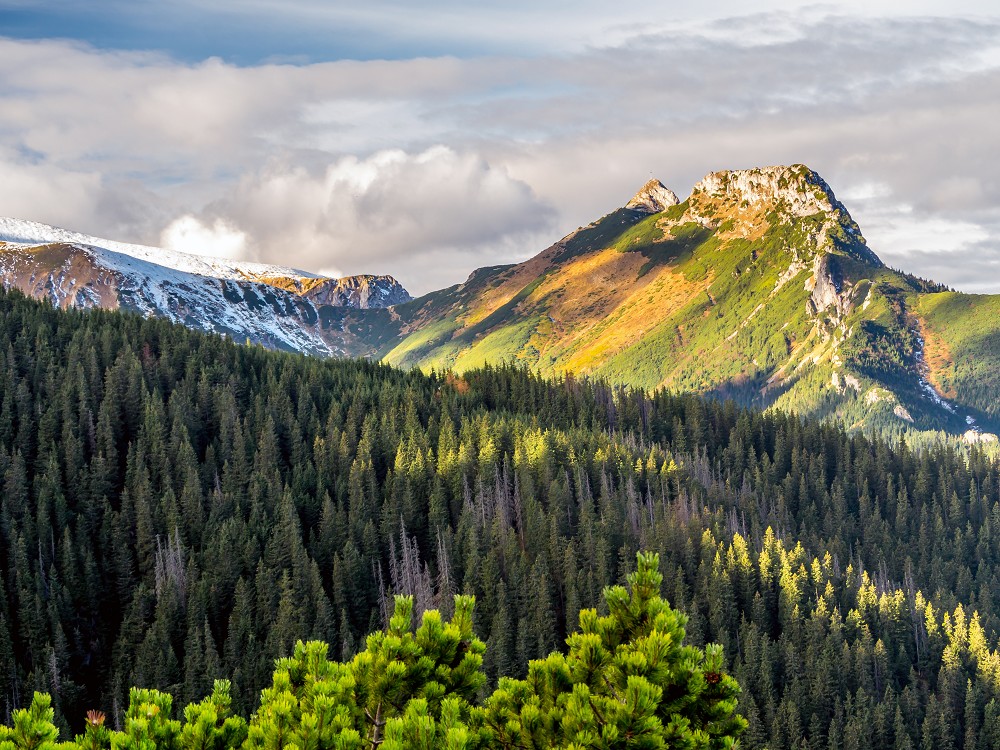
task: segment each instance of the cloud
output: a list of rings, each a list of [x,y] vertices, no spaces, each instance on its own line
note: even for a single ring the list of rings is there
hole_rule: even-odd
[[[207,207],[205,215],[241,228],[252,239],[251,248],[259,258],[311,269],[341,268],[345,273],[392,273],[420,292],[463,280],[475,266],[513,260],[518,242],[548,228],[554,214],[526,185],[474,154],[464,154],[440,145],[413,154],[398,150],[380,151],[366,158],[342,157],[318,173],[279,162],[243,179],[231,194]]]
[[[101,176],[94,172],[65,171],[43,163],[37,163],[29,156],[0,150],[0,204],[3,212],[8,215],[25,218],[43,217],[52,223],[72,222],[82,215],[95,212],[96,200],[102,189]]]
[[[163,247],[169,250],[203,256],[233,260],[246,260],[248,252],[246,233],[230,225],[221,219],[216,219],[210,224],[204,223],[194,216],[186,215],[175,220],[162,231],[160,242]]]
[[[493,54],[239,66],[216,58],[185,63],[159,53],[106,51],[73,42],[0,40],[0,211],[132,242],[176,241],[181,229],[204,245],[243,233],[245,242],[229,244],[230,252],[312,270],[393,273],[416,292],[461,280],[476,266],[527,258],[564,234],[622,205],[651,174],[682,195],[709,170],[803,161],[823,174],[856,217],[874,250],[904,269],[974,290],[1000,256],[1000,180],[992,168],[1000,159],[994,124],[1000,120],[1000,21],[995,17],[878,17],[879,4],[746,15],[732,2],[714,7],[710,17],[614,20],[591,6],[573,34],[523,51],[482,47]],[[930,247],[946,247],[968,267],[931,262]],[[294,9],[303,19],[325,7],[307,1]],[[365,24],[397,7],[383,4],[356,22]],[[542,14],[534,36],[542,39],[552,19]]]

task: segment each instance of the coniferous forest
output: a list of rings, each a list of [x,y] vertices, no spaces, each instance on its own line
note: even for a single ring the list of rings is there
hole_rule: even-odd
[[[115,746],[200,746],[282,747],[281,715],[311,726],[320,705],[351,679],[367,685],[380,658],[437,670],[399,718],[385,720],[385,747],[422,747],[408,732],[426,728],[472,747],[558,746],[583,740],[544,733],[596,720],[618,681],[638,716],[691,714],[694,727],[735,733],[727,673],[738,681],[742,748],[983,750],[1000,746],[1000,463],[984,454],[945,447],[921,450],[847,434],[839,428],[684,395],[640,392],[569,378],[547,381],[513,366],[489,367],[460,376],[398,370],[365,361],[329,361],[264,351],[155,320],[108,312],[61,312],[13,293],[0,294],[0,725],[0,739],[19,747],[31,722],[101,748],[116,729]],[[682,629],[687,650],[673,661],[691,677],[684,692],[658,694],[624,679],[621,665],[652,656],[617,653],[664,631],[679,649]],[[626,747],[625,739],[589,736],[593,747]],[[594,659],[607,646],[601,664],[618,673],[598,681]],[[359,702],[336,720],[365,722]],[[146,740],[127,733],[144,721]]]

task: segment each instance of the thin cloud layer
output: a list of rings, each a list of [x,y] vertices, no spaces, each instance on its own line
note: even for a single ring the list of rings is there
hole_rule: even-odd
[[[991,167],[1000,157],[994,124],[1000,120],[1000,19],[838,17],[816,8],[801,12],[638,27],[601,21],[609,30],[603,46],[553,45],[557,52],[522,54],[238,66],[214,58],[186,64],[160,54],[104,51],[73,42],[0,40],[0,211],[117,239],[210,249],[317,271],[392,273],[417,294],[461,280],[475,267],[524,259],[569,231],[622,204],[652,174],[682,195],[709,170],[804,161],[826,177],[858,220],[873,249],[895,265],[964,289],[991,291],[1000,249],[1000,183]],[[962,261],[962,268],[936,260],[935,247]]]

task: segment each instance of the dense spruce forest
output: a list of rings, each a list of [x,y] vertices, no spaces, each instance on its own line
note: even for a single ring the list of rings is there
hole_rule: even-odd
[[[749,722],[740,742],[748,749],[1000,748],[1000,464],[981,453],[941,448],[918,452],[800,419],[667,392],[647,393],[569,378],[547,381],[515,367],[490,367],[458,376],[398,370],[364,361],[330,361],[265,351],[155,320],[108,312],[61,312],[13,293],[0,294],[0,536],[0,717],[6,721],[38,691],[50,694],[54,720],[66,738],[83,728],[87,710],[102,710],[114,728],[125,723],[131,685],[167,691],[178,708],[209,696],[217,678],[231,680],[232,711],[249,718],[272,680],[276,658],[291,656],[297,639],[325,641],[332,659],[347,660],[365,648],[364,636],[390,622],[394,594],[411,595],[416,613],[433,608],[452,619],[456,593],[476,596],[473,629],[485,643],[481,699],[505,676],[524,677],[530,662],[561,648],[587,606],[608,612],[600,593],[635,571],[638,550],[658,552],[663,596],[687,617],[687,642],[723,645],[726,668],[743,687],[738,710]]]

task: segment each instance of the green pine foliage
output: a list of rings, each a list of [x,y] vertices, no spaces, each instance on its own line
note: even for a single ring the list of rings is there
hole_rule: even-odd
[[[684,616],[674,612],[659,596],[661,582],[656,555],[638,555],[638,570],[629,577],[630,591],[614,586],[603,593],[611,614],[600,619],[594,609],[581,613],[582,632],[570,636],[568,656],[557,653],[530,664],[528,680],[502,679],[500,688],[481,705],[478,699],[487,679],[481,669],[486,645],[472,633],[474,597],[455,596],[453,617],[446,624],[437,610],[424,611],[420,627],[413,628],[413,597],[397,597],[388,628],[368,636],[366,649],[344,664],[330,661],[326,642],[297,642],[292,656],[278,660],[271,687],[263,689],[259,708],[248,721],[231,715],[230,682],[217,680],[209,697],[184,709],[183,721],[171,719],[172,696],[152,689],[132,689],[123,731],[108,731],[103,714],[89,713],[85,734],[59,746],[50,696],[36,692],[31,708],[15,711],[11,727],[0,726],[0,749],[129,750],[280,750],[284,748],[330,748],[336,750],[512,750],[516,748],[732,748],[746,724],[735,712],[739,688],[733,678],[720,672],[723,660],[720,646],[699,649],[684,645]]]
[[[483,684],[466,701],[481,708],[497,688],[544,675],[588,663],[583,647],[613,613],[600,592],[626,581],[639,549],[658,553],[664,595],[686,619],[687,645],[722,644],[721,670],[713,648],[692,669],[733,676],[742,687],[739,710],[748,723],[740,744],[747,748],[994,747],[1000,734],[1000,464],[981,452],[930,446],[924,450],[850,434],[833,426],[663,391],[649,393],[569,377],[548,381],[516,367],[487,367],[463,375],[405,372],[365,361],[329,361],[279,354],[130,315],[57,311],[11,292],[0,294],[0,716],[7,741],[36,746],[77,736],[99,748],[105,730],[142,742],[198,724],[201,744],[228,742],[242,731],[238,719],[262,710],[262,690],[277,690],[271,709],[321,717],[315,705],[304,706],[292,667],[285,687],[274,679],[275,659],[295,659],[297,642],[323,641],[331,664],[348,665],[370,646],[365,636],[389,626],[395,594],[413,597],[412,618],[438,609],[443,633],[455,622],[454,595],[476,596],[472,631],[484,639]],[[384,742],[413,743],[466,727],[476,742],[475,713],[429,689],[413,689],[413,698],[384,721]],[[635,726],[647,726],[665,699],[635,689]],[[583,688],[562,692],[552,685],[544,698],[561,711]],[[610,667],[642,656],[602,642]],[[366,736],[362,710],[332,717]],[[426,668],[408,658],[409,640],[397,652],[405,671]],[[599,711],[610,694],[587,688]],[[578,733],[604,732],[581,718]],[[131,713],[131,697],[150,708]]]
[[[637,571],[629,577],[629,589],[614,585],[603,592],[609,614],[601,618],[594,608],[580,612],[580,631],[567,638],[568,653],[553,652],[546,659],[530,662],[526,680],[503,678],[496,692],[488,700],[481,720],[503,748],[733,748],[747,723],[734,713],[740,688],[732,677],[723,673],[723,650],[717,643],[702,649],[684,645],[686,617],[672,610],[659,595],[662,579],[656,554],[639,554]]]

